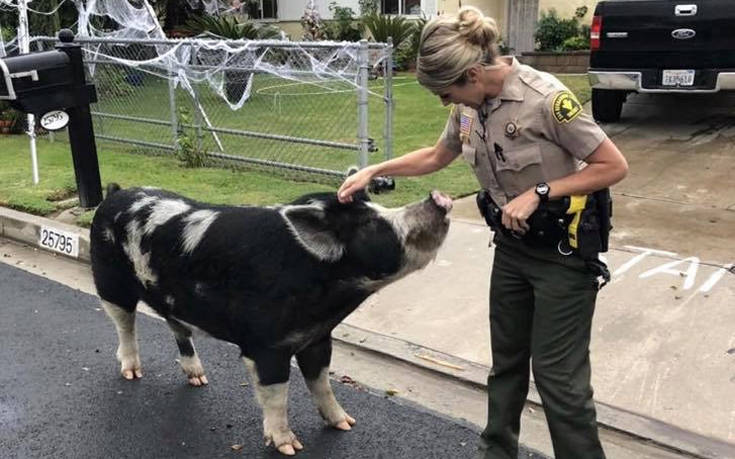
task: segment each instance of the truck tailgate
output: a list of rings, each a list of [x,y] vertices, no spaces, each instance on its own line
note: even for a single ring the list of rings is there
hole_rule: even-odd
[[[626,0],[599,3],[594,15],[603,17],[600,38],[600,49],[592,54],[590,63],[592,68],[648,68],[652,67],[678,69],[735,68],[735,0],[696,0],[692,1],[650,0]]]

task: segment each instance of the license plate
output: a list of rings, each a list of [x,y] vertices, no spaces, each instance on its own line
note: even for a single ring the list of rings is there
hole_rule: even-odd
[[[667,86],[692,86],[694,81],[695,70],[663,70],[662,85]]]
[[[50,227],[41,227],[39,234],[39,246],[60,253],[73,257],[78,258],[79,250],[79,238],[78,234],[67,232]]]

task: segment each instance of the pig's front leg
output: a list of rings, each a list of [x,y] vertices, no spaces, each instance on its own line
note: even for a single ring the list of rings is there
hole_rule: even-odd
[[[259,364],[246,357],[242,357],[251,376],[255,391],[256,398],[263,411],[263,418],[264,438],[267,445],[273,444],[284,455],[295,455],[296,450],[302,450],[303,446],[289,427],[287,415],[288,377],[290,358],[286,357],[283,362],[266,359]],[[273,382],[272,379],[278,380],[286,382]]]
[[[311,345],[297,354],[297,360],[318,411],[328,424],[338,429],[348,431],[356,421],[344,411],[337,401],[332,390],[329,379],[329,366],[332,350],[331,337],[327,336],[324,340]]]

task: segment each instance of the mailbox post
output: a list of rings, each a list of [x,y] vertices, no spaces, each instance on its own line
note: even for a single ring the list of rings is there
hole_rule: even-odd
[[[101,182],[90,108],[90,104],[97,101],[95,86],[86,82],[81,47],[73,43],[74,35],[69,29],[63,29],[58,34],[60,42],[53,51],[39,52],[0,59],[0,99],[8,99],[13,107],[42,119],[44,115],[56,120],[68,118],[68,129],[77,186],[81,207],[89,208],[98,205],[102,199]],[[63,128],[66,123],[61,122],[55,128]]]

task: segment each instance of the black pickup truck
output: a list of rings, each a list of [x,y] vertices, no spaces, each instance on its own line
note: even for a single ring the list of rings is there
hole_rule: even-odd
[[[654,93],[709,93],[735,89],[735,0],[604,0],[597,3],[591,28],[589,77],[592,88],[592,106],[594,119],[607,122],[619,120],[623,103],[629,92]]]

